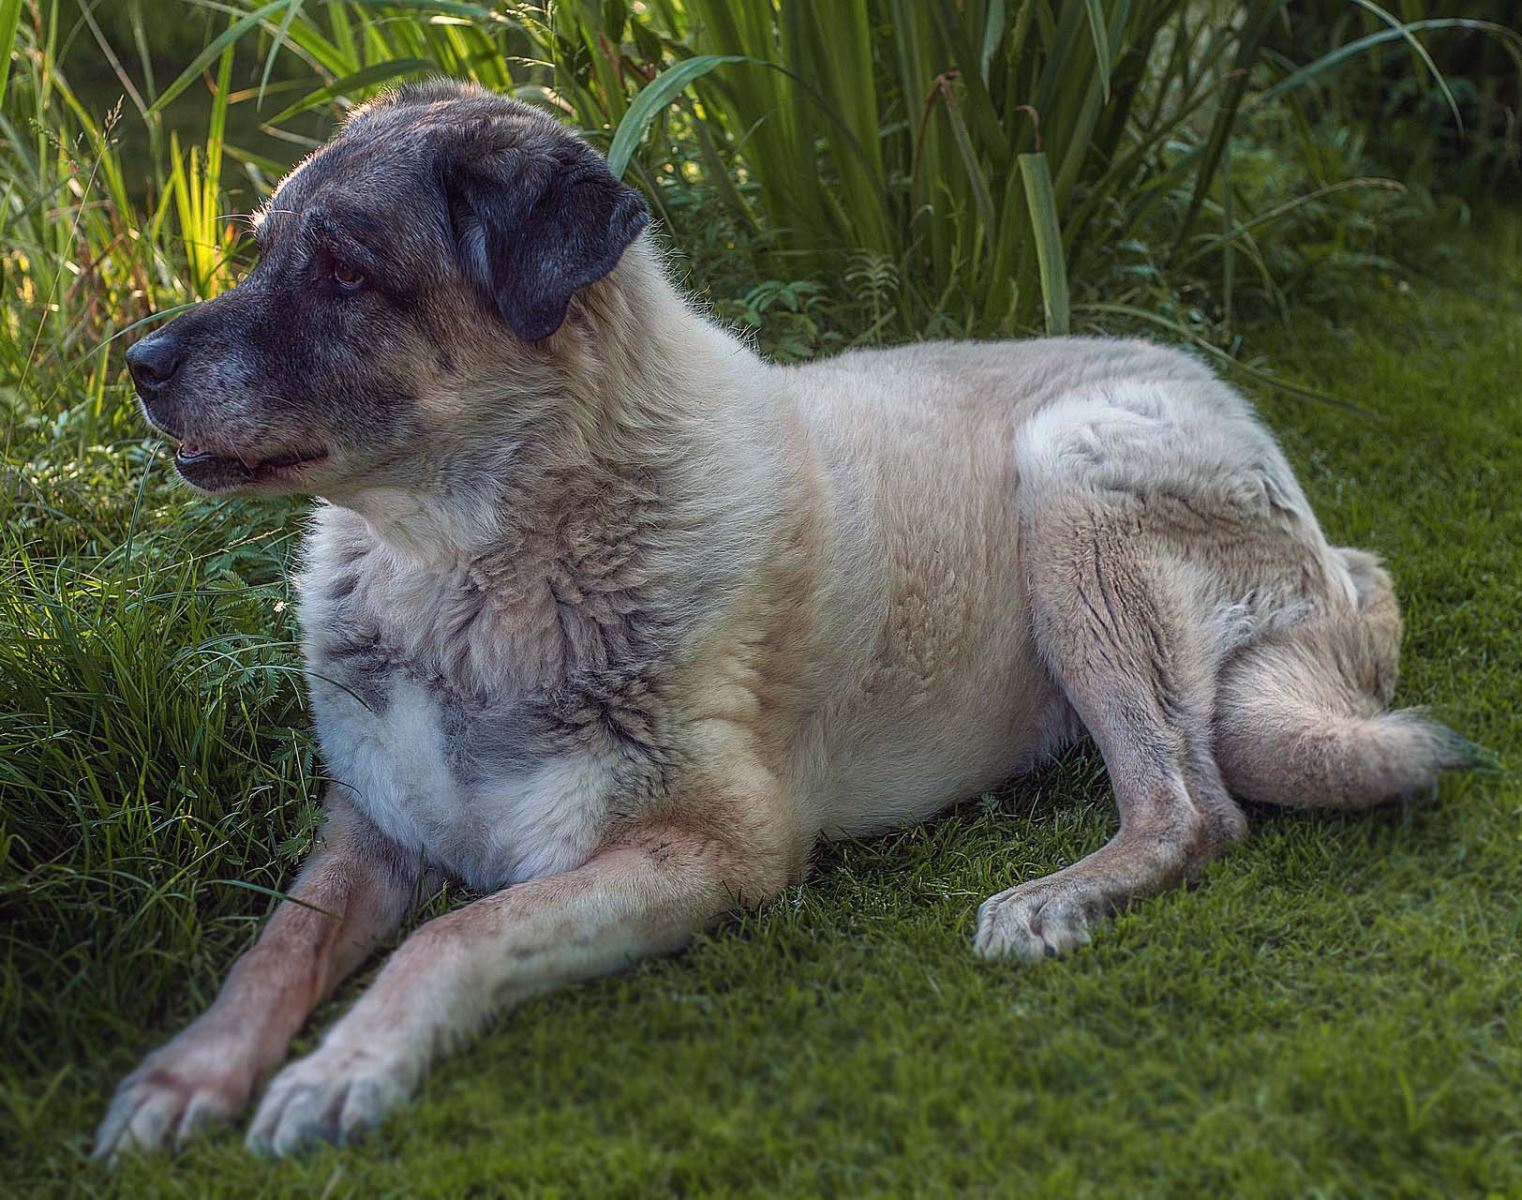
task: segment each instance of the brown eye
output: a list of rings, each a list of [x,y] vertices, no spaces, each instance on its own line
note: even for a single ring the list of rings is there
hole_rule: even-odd
[[[342,291],[351,292],[357,290],[364,282],[364,275],[342,263],[335,262],[332,269],[333,278]]]

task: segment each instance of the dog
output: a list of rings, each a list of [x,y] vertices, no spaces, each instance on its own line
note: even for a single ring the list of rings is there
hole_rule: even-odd
[[[258,220],[259,262],[244,282],[136,343],[127,358],[148,421],[178,443],[177,472],[201,491],[319,496],[297,582],[311,710],[330,781],[319,845],[209,1009],[123,1081],[98,1131],[97,1154],[169,1145],[244,1108],[317,1004],[448,877],[482,896],[413,931],[313,1053],[275,1073],[250,1124],[248,1145],[279,1156],[370,1128],[414,1090],[434,1057],[519,998],[674,950],[739,907],[764,904],[800,880],[815,841],[911,823],[1032,768],[1086,735],[1102,753],[1121,818],[1113,840],[1080,862],[993,895],[977,911],[976,953],[1028,962],[1075,951],[1117,907],[1176,885],[1245,835],[1243,803],[1356,810],[1430,790],[1442,770],[1469,765],[1467,743],[1415,712],[1390,712],[1402,625],[1389,576],[1371,553],[1330,546],[1282,453],[1244,399],[1189,354],[1139,341],[1069,338],[856,351],[806,366],[773,366],[682,298],[646,234],[647,206],[589,147],[546,113],[470,86],[438,81],[403,87],[355,110],[337,136],[286,177]]]

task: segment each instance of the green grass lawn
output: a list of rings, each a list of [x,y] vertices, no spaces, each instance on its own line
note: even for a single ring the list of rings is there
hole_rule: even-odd
[[[54,462],[39,503],[78,532],[46,534],[52,558],[13,568],[11,606],[56,609],[10,622],[35,634],[0,665],[27,720],[7,726],[6,833],[56,865],[8,883],[0,899],[21,916],[4,948],[0,1139],[7,1148],[3,1191],[134,1196],[847,1195],[862,1194],[1357,1196],[1522,1195],[1522,1043],[1515,1003],[1522,960],[1522,786],[1506,771],[1449,780],[1436,800],[1361,817],[1255,812],[1251,837],[1190,888],[1135,906],[1074,958],[1029,969],[978,962],[968,949],[976,906],[989,893],[1054,870],[1102,844],[1115,821],[1098,758],[1086,754],[925,827],[823,850],[809,882],[772,907],[703,938],[685,955],[527,1004],[437,1070],[419,1100],[364,1143],[278,1164],[251,1158],[231,1133],[201,1141],[174,1159],[128,1160],[113,1172],[86,1160],[91,1130],[116,1079],[203,1003],[268,900],[229,881],[279,886],[309,829],[310,760],[281,722],[300,722],[288,645],[245,653],[235,634],[288,638],[278,580],[263,580],[295,525],[291,512],[203,506],[182,492],[150,489],[134,518],[133,465],[115,474],[96,457],[88,488]],[[1372,278],[1341,304],[1297,313],[1289,330],[1259,330],[1249,345],[1276,371],[1363,405],[1373,416],[1293,400],[1264,402],[1333,539],[1378,550],[1392,565],[1408,618],[1401,702],[1424,705],[1513,763],[1522,747],[1522,213],[1454,234],[1447,260],[1408,287]],[[46,562],[70,562],[59,540],[108,541],[131,525],[147,567],[104,554],[89,589]],[[152,605],[108,580],[176,580],[186,591]],[[230,530],[267,558],[227,558]],[[220,666],[183,679],[188,653]],[[361,985],[353,984],[319,1016],[324,1026]],[[193,577],[176,564],[187,545],[199,556]],[[99,725],[127,723],[130,746]]]

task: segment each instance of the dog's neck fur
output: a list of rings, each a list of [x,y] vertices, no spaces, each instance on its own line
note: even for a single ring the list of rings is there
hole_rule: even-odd
[[[727,497],[781,494],[781,438],[754,435],[758,426],[776,426],[786,418],[776,407],[776,390],[759,384],[769,370],[745,344],[696,313],[666,278],[661,260],[642,238],[611,276],[581,293],[565,326],[538,352],[559,386],[557,396],[498,394],[480,404],[483,428],[467,441],[408,460],[406,481],[367,486],[328,499],[361,515],[387,549],[419,566],[447,567],[519,546],[526,553],[557,529],[574,528],[582,538],[611,537],[632,492],[655,496],[671,529],[702,532],[706,552],[721,557],[745,554],[725,536],[750,544],[770,524],[761,513],[726,520]],[[774,487],[736,487],[736,476],[775,475]],[[757,460],[757,444],[778,447],[776,460]],[[548,565],[524,561],[524,571]]]

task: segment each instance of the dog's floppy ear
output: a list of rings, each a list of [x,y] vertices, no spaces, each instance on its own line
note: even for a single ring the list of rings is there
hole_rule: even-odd
[[[560,328],[574,292],[605,277],[649,221],[645,202],[638,192],[615,179],[601,158],[588,147],[568,141],[552,147],[511,147],[472,157],[467,153],[445,168],[445,190],[449,197],[451,219],[466,274],[497,311],[514,334],[525,341],[539,341]]]

